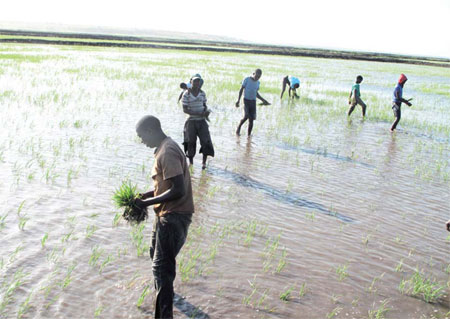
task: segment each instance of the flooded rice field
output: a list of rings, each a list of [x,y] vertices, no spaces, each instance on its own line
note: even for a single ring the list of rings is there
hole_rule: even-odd
[[[187,241],[177,259],[175,318],[450,318],[450,237],[443,224],[450,218],[450,73],[444,68],[381,63],[256,55],[191,52],[23,45],[2,45],[0,52],[0,281],[0,318],[143,318],[152,317],[154,294],[148,245],[153,216],[137,227],[123,222],[110,197],[125,179],[135,182],[141,191],[152,188],[150,173],[154,152],[138,142],[134,124],[145,114],[157,115],[166,134],[181,143],[185,116],[178,101],[179,84],[198,71],[206,81],[203,87],[212,110],[210,128],[216,154],[202,173],[200,156],[196,156],[192,176],[196,210]],[[242,79],[258,67],[263,69],[260,94],[273,105],[259,106],[252,139],[234,134],[243,111],[234,107]],[[400,72],[408,76],[403,96],[414,98],[412,108],[404,107],[397,133],[390,133],[392,91]],[[347,120],[348,93],[357,74],[362,74],[361,94],[368,107],[366,121],[362,121],[360,107]],[[289,73],[301,79],[300,100],[279,99],[282,78]]]

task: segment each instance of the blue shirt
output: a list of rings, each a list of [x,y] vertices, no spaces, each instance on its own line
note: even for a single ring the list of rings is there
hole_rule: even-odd
[[[290,85],[291,89],[294,89],[295,84],[301,85],[300,84],[300,80],[298,78],[294,77],[290,76],[292,77],[289,77]]]
[[[400,105],[401,103],[402,98],[403,90],[402,86],[399,84],[397,84],[394,90],[393,95],[393,102]]]
[[[251,77],[246,77],[242,83],[242,87],[244,87],[244,98],[248,100],[256,100],[257,91],[259,90],[260,84],[259,80],[257,81],[256,81]]]

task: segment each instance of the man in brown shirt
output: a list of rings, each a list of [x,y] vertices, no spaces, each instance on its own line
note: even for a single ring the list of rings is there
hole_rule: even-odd
[[[174,293],[173,284],[176,274],[176,257],[185,242],[194,209],[190,175],[185,155],[177,143],[165,135],[161,128],[160,122],[155,116],[145,116],[137,123],[136,128],[137,135],[141,138],[143,144],[151,148],[155,148],[155,161],[152,170],[152,178],[154,182],[154,190],[144,194],[136,200],[136,205],[143,208],[153,205],[156,215],[154,221],[151,239],[150,256],[152,260],[152,268],[156,293],[154,318],[173,318],[173,299]]]

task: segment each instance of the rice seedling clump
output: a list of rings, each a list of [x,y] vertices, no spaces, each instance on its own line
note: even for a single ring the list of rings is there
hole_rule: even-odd
[[[139,197],[139,193],[137,190],[137,185],[133,185],[130,181],[124,181],[120,187],[116,190],[113,196],[113,200],[117,208],[125,208],[122,216],[126,221],[139,223],[145,220],[148,216],[148,212],[146,208],[144,209],[139,208],[135,203],[135,199]]]

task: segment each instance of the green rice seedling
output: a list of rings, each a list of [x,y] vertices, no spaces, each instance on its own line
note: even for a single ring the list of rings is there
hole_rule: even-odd
[[[137,224],[133,225],[131,232],[132,241],[135,246],[137,250],[137,257],[142,256],[148,252],[150,247],[149,246],[148,242],[146,241],[144,237],[145,223],[140,223],[142,224]]]
[[[356,307],[358,305],[359,299],[360,298],[357,298],[353,299],[351,303],[353,307]]]
[[[289,301],[290,298],[293,290],[295,289],[295,286],[290,286],[280,293],[279,298],[281,300],[285,302]]]
[[[21,215],[20,214],[23,208],[26,201],[27,200],[23,200],[20,204],[17,210],[17,215]]]
[[[299,297],[301,297],[305,296],[306,292],[307,294],[308,289],[306,283],[307,282],[303,283],[300,287],[299,293]]]
[[[12,301],[14,293],[18,289],[25,283],[25,279],[28,274],[25,274],[20,268],[19,270],[15,272],[13,277],[11,281],[9,283],[5,280],[1,288],[5,290],[2,291],[2,299],[0,305],[0,314],[3,314],[5,309],[10,302]]]
[[[395,268],[396,273],[397,272],[399,272],[403,271],[403,257],[399,262]]]
[[[384,319],[387,312],[392,308],[387,307],[388,300],[383,300],[385,301],[381,301],[381,304],[377,309],[371,310],[368,311],[368,318],[371,319]]]
[[[129,222],[134,222],[139,223],[145,220],[148,216],[147,209],[139,209],[135,204],[135,200],[139,195],[137,189],[137,185],[133,185],[130,181],[124,181],[120,187],[116,189],[113,196],[113,200],[117,208],[124,208],[123,218]]]
[[[343,281],[347,276],[348,278],[348,273],[347,271],[348,265],[341,265],[336,268],[336,274],[338,275],[339,281]]]
[[[339,303],[339,299],[343,296],[339,295],[332,294],[331,297],[331,301],[332,299],[333,304],[335,304]]]
[[[287,251],[285,247],[282,252],[282,254],[280,258],[279,262],[275,271],[276,273],[280,273],[284,268],[286,265],[286,261]]]
[[[383,277],[385,273],[383,273],[379,276],[375,276],[372,281],[371,284],[367,289],[368,292],[375,292],[378,290],[375,287],[376,282],[382,278],[383,278]]]
[[[113,258],[111,254],[108,254],[108,255],[105,259],[101,264],[99,268],[99,273],[101,274],[103,270],[107,265],[113,261]]]
[[[41,240],[41,244],[42,248],[44,248],[46,243],[48,239],[48,232],[46,232],[42,238]]]
[[[8,215],[8,213],[5,214],[0,217],[0,230],[1,230],[5,227],[6,223],[5,221]]]
[[[122,213],[118,212],[116,212],[114,216],[113,221],[112,223],[113,227],[117,227],[119,223],[122,216]]]
[[[245,305],[250,305],[251,303],[252,298],[257,291],[257,287],[255,283],[256,281],[256,276],[255,274],[253,281],[252,283],[250,280],[247,280],[249,284],[252,289],[252,290],[248,296],[244,296],[242,303]]]
[[[61,243],[65,243],[69,241],[74,233],[74,232],[73,228],[71,231],[66,234],[62,236],[61,241]]]
[[[148,285],[146,285],[139,298],[136,305],[138,308],[141,307],[144,301],[146,296],[150,293],[150,286]]]
[[[197,265],[197,263],[202,255],[203,252],[198,248],[192,248],[185,252],[179,259],[179,266],[181,278],[182,282],[186,282],[190,280],[195,274],[195,269]]]
[[[103,249],[99,249],[99,248],[100,247],[97,246],[93,247],[91,256],[90,257],[88,264],[91,266],[95,266],[97,264],[98,260],[103,253]]]
[[[98,306],[95,310],[94,314],[94,318],[100,318],[101,315],[104,309],[105,308],[102,305]]]
[[[326,314],[326,317],[329,319],[336,317],[342,310],[343,308],[339,306],[337,307],[336,307],[330,312]]]
[[[433,303],[437,301],[440,297],[444,295],[445,291],[445,286],[442,285],[429,278],[426,278],[425,274],[417,269],[408,281],[403,279],[399,286],[400,293],[408,293],[414,296],[420,297],[428,303]]]
[[[19,252],[23,249],[22,245],[18,245],[12,253],[10,254],[9,259],[9,263],[12,263],[16,258]]]
[[[267,299],[268,295],[268,293],[269,289],[265,289],[262,294],[260,298],[259,298],[257,302],[256,307],[260,308],[263,304],[266,299]]]
[[[28,295],[27,297],[19,306],[17,317],[19,319],[23,317],[29,309],[30,308],[30,304],[31,298],[34,292],[34,290],[32,290]]]
[[[94,233],[98,228],[97,226],[93,225],[88,225],[86,229],[86,233],[85,237],[88,238],[92,237],[92,236]]]
[[[362,238],[362,241],[363,245],[367,247],[368,244],[371,236],[369,233],[368,235]]]
[[[25,216],[19,216],[19,222],[18,226],[20,230],[24,230],[26,223],[28,222],[30,218],[29,218]]]
[[[255,235],[258,222],[255,220],[254,220],[250,222],[247,227],[246,236],[244,240],[244,245],[249,246],[250,246],[251,242],[252,242]]]
[[[56,264],[56,262],[57,262],[59,258],[57,254],[57,251],[54,249],[52,249],[52,251],[46,255],[46,258],[48,262],[52,262]]]
[[[70,284],[72,280],[72,276],[71,275],[76,266],[76,264],[71,265],[73,266],[69,266],[69,267],[66,274],[64,278],[60,284],[61,288],[64,290]]]

